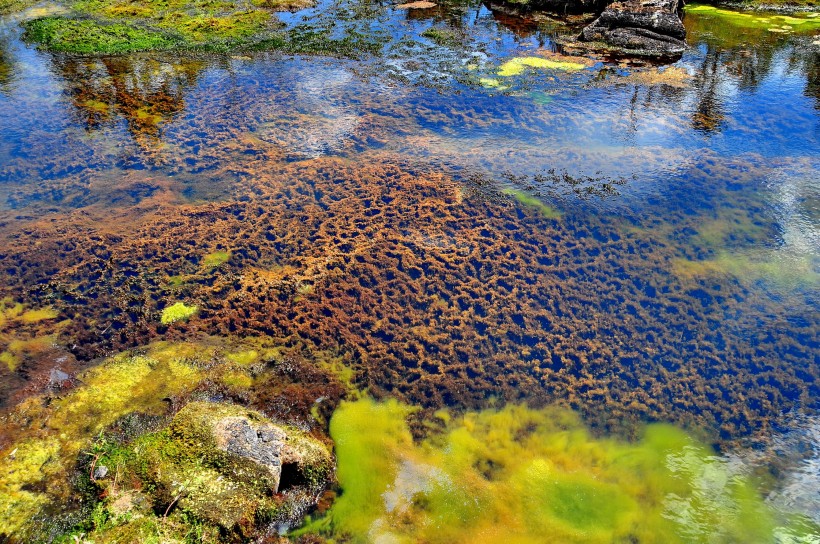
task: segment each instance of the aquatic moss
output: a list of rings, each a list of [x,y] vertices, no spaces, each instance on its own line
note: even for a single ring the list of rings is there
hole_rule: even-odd
[[[198,311],[198,305],[189,306],[182,302],[178,302],[163,309],[160,321],[164,325],[168,325],[180,321],[184,321],[195,315]]]
[[[542,542],[545,534],[557,542],[639,542],[772,541],[774,531],[787,532],[747,479],[726,462],[678,430],[666,425],[651,425],[639,443],[592,437],[574,414],[558,408],[535,410],[522,406],[468,413],[449,422],[446,431],[414,444],[405,420],[411,408],[393,401],[379,403],[367,398],[342,404],[331,419],[330,432],[336,443],[339,481],[342,491],[327,518],[310,523],[305,531],[320,531],[357,542],[371,541],[448,543],[489,541]]]
[[[726,275],[731,275],[746,283],[762,281],[783,287],[812,287],[820,285],[820,275],[816,268],[816,264],[811,257],[785,254],[779,256],[777,252],[771,252],[755,255],[739,252],[720,250],[713,257],[699,261],[684,259],[674,260],[674,269],[678,274],[688,277],[704,277]]]
[[[64,17],[46,17],[23,22],[25,30],[24,39],[38,44],[50,50],[61,52],[84,54],[118,54],[139,51],[172,49],[179,44],[179,40],[161,32],[147,30],[122,23],[105,23],[87,19],[75,19]]]
[[[530,56],[528,57],[516,57],[509,60],[502,64],[497,72],[499,76],[504,77],[516,76],[522,74],[526,68],[533,68],[549,70],[570,71],[575,71],[584,69],[588,66],[581,63],[562,60],[556,60],[539,57]]]

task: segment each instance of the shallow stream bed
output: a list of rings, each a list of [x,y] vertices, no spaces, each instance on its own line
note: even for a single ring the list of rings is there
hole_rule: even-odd
[[[249,404],[271,416],[323,432],[336,402],[355,391],[404,403],[340,408],[334,440],[346,420],[357,430],[356,408],[384,418],[393,478],[367,492],[403,504],[337,523],[357,540],[395,542],[422,530],[429,542],[509,538],[504,532],[476,533],[498,523],[519,535],[554,533],[569,542],[660,541],[668,528],[623,529],[642,509],[627,496],[640,478],[622,456],[649,459],[652,448],[670,448],[695,487],[696,503],[664,503],[657,520],[674,518],[681,542],[721,542],[754,537],[701,516],[710,509],[734,509],[738,527],[758,514],[742,505],[746,492],[794,526],[760,526],[774,542],[818,542],[820,362],[820,20],[816,13],[748,15],[695,6],[683,15],[690,49],[675,63],[656,66],[559,49],[560,36],[576,32],[579,24],[540,15],[514,17],[486,2],[447,2],[424,8],[341,0],[278,16],[293,37],[361,45],[362,54],[333,57],[246,49],[229,53],[137,53],[109,58],[45,52],[23,42],[19,22],[48,13],[44,5],[4,18],[0,24],[0,300],[0,455],[10,456],[35,433],[19,408],[34,399],[62,398],[61,387],[105,357],[158,342],[247,342],[276,348],[274,372],[242,364],[201,387],[199,393]],[[532,437],[469,451],[486,467],[463,467],[447,457],[478,421],[488,433],[515,420],[517,409],[544,446],[493,487],[493,466]],[[481,500],[502,490],[523,512],[550,501],[587,505],[571,512],[554,508],[530,520]],[[609,452],[577,466],[561,461],[553,446],[562,431],[580,433],[572,448]],[[439,490],[448,477],[476,483],[453,494],[474,493],[484,519]],[[650,423],[671,424],[720,452],[686,446],[670,427],[639,440]],[[19,513],[20,493],[41,493],[35,485],[12,485],[5,475],[5,511]],[[576,475],[602,465],[601,480],[545,477],[545,462]],[[550,480],[542,495],[522,491],[520,478]],[[358,498],[345,490],[344,453],[340,450],[341,511]],[[619,505],[629,515],[589,510],[597,502]],[[421,495],[429,499],[427,514],[405,514]],[[728,492],[714,481],[749,478]],[[308,527],[326,535],[333,515]],[[406,523],[407,535],[386,531]],[[416,409],[412,430],[402,422]]]

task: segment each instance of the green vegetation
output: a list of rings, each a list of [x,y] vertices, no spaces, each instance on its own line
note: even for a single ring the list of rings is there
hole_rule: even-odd
[[[124,415],[138,409],[144,413],[164,413],[166,406],[162,399],[184,390],[191,389],[200,379],[199,371],[185,362],[187,349],[159,343],[145,355],[122,354],[111,358],[80,376],[83,386],[47,403],[41,398],[33,397],[20,404],[15,411],[17,419],[34,422],[35,428],[23,433],[26,437],[8,447],[3,453],[4,461],[0,468],[0,534],[14,534],[30,522],[41,507],[52,501],[54,496],[67,496],[70,492],[66,475],[85,445],[106,427]]]
[[[516,57],[509,60],[500,66],[498,73],[499,76],[504,77],[516,76],[522,74],[526,68],[533,68],[549,70],[570,71],[576,71],[584,69],[588,66],[582,63],[563,60],[557,60],[531,56],[529,57]]]
[[[160,321],[162,324],[167,325],[180,321],[185,321],[196,314],[198,311],[198,305],[189,306],[182,302],[178,302],[163,309]]]
[[[274,493],[280,484],[278,467],[266,464],[249,453],[228,453],[230,440],[237,440],[234,426],[240,421],[255,433],[267,430],[276,433],[286,444],[281,450],[283,462],[293,463],[297,459],[302,490],[314,492],[326,483],[332,472],[332,456],[324,444],[294,427],[274,426],[260,413],[230,404],[203,402],[191,402],[179,411],[166,428],[140,435],[128,443],[99,437],[88,452],[97,466],[116,467],[116,477],[88,478],[88,484],[99,489],[103,498],[84,522],[69,532],[67,536],[82,534],[96,542],[118,542],[126,535],[140,535],[142,541],[148,538],[160,541],[185,534],[190,542],[240,540],[252,533],[257,521],[269,521],[282,516],[288,517],[302,496],[297,493],[291,497]]]
[[[539,212],[544,217],[548,219],[558,219],[561,217],[561,213],[543,202],[538,198],[530,194],[520,190],[508,188],[503,190],[503,193],[510,196],[523,205]]]
[[[412,409],[394,401],[379,403],[366,398],[341,404],[333,416],[329,429],[336,443],[338,477],[342,492],[327,517],[312,521],[302,532],[316,531],[354,542],[543,542],[544,534],[561,543],[662,542],[773,542],[775,533],[799,539],[800,531],[786,526],[758,495],[751,482],[706,448],[672,427],[657,424],[648,427],[641,442],[633,443],[591,437],[575,415],[562,409],[535,410],[522,406],[468,413],[447,423],[446,431],[414,444],[405,419]]]
[[[307,7],[310,3],[304,0],[260,0],[252,3],[229,0],[117,0],[110,2],[99,0],[76,0],[68,4],[69,11],[66,15],[42,17],[24,22],[26,40],[36,43],[49,50],[81,54],[120,54],[134,51],[182,49],[227,50],[269,39],[281,25],[273,12]]]
[[[0,301],[0,364],[11,372],[15,372],[28,357],[35,357],[45,353],[55,345],[59,334],[71,321],[53,322],[59,315],[58,311],[50,307],[36,309],[26,308],[25,304],[15,301],[11,298],[5,298]]]
[[[431,27],[421,33],[421,36],[428,38],[436,44],[442,46],[456,46],[462,43],[464,36],[461,32],[447,27]]]
[[[779,14],[767,14],[755,12],[744,12],[724,9],[709,5],[689,4],[684,8],[686,13],[695,13],[704,18],[712,19],[722,25],[729,26],[722,32],[718,29],[717,36],[727,32],[733,27],[737,29],[759,30],[777,33],[788,33],[792,32],[801,33],[812,32],[820,28],[820,18],[817,13],[795,13],[791,15]],[[771,2],[765,1],[766,5],[777,5],[779,1]],[[794,2],[781,2],[786,5]]]
[[[54,51],[83,54],[101,53],[115,54],[139,51],[172,49],[179,41],[163,33],[138,28],[122,23],[105,23],[92,20],[71,19],[63,17],[46,17],[25,22],[24,39],[38,43],[49,49]]]
[[[767,282],[782,287],[792,288],[805,287],[811,288],[820,285],[820,275],[817,271],[815,262],[809,257],[783,254],[773,251],[752,254],[722,250],[717,252],[713,258],[697,261],[681,259],[674,262],[674,270],[678,275],[692,277],[704,277],[726,275],[731,275],[746,283],[752,283],[760,281]]]
[[[213,269],[218,267],[227,262],[231,257],[231,253],[227,251],[215,251],[205,256],[202,261],[202,267],[208,269]]]

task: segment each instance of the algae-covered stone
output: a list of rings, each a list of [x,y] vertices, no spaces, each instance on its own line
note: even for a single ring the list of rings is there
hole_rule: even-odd
[[[177,414],[167,429],[143,437],[134,445],[142,478],[155,492],[155,509],[179,507],[183,512],[227,530],[244,532],[260,520],[274,520],[304,506],[291,504],[291,499],[303,501],[306,494],[298,491],[310,490],[309,497],[326,484],[333,471],[332,457],[328,448],[320,441],[293,427],[275,424],[259,413],[236,405],[205,402],[191,402]]]

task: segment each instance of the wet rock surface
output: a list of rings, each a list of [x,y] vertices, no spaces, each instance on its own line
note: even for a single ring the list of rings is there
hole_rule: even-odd
[[[686,49],[685,38],[685,29],[679,15],[680,4],[678,0],[628,0],[610,4],[594,22],[583,29],[579,40],[586,42],[602,42],[627,55],[667,58],[679,57]]]

